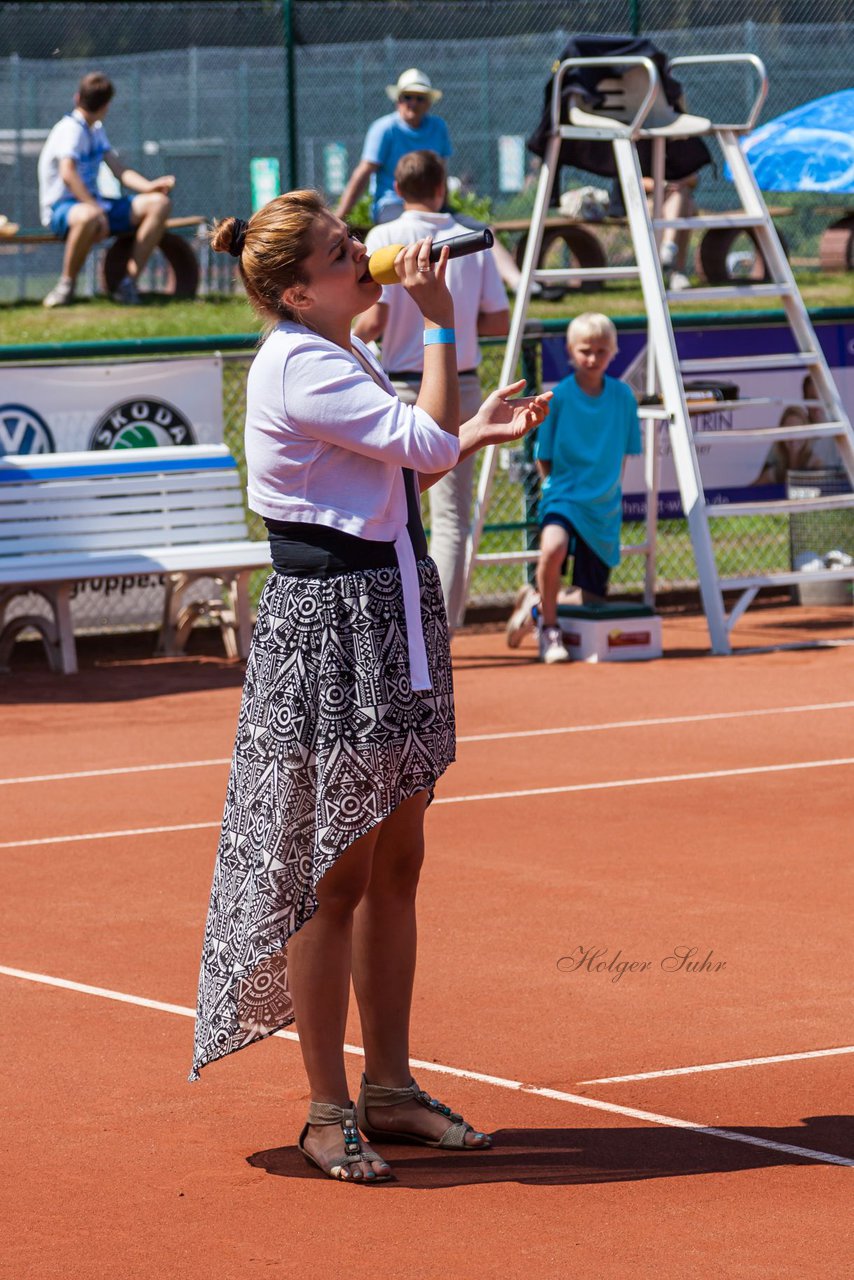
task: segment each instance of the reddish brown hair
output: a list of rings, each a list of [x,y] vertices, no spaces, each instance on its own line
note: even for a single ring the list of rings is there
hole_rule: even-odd
[[[282,302],[282,294],[286,289],[306,281],[303,262],[313,249],[312,233],[319,216],[328,211],[323,197],[315,190],[298,190],[275,198],[254,214],[247,226],[244,243],[238,259],[239,271],[253,309],[268,322],[277,323],[282,319],[299,320],[298,316]],[[237,226],[236,218],[228,217],[217,223],[211,234],[211,246],[217,252],[232,252]]]

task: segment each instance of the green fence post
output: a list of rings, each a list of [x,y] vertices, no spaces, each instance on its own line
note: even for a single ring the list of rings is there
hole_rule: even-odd
[[[288,149],[288,190],[298,189],[298,179],[296,89],[294,46],[293,0],[282,0],[282,10],[285,62],[287,129]]]
[[[143,135],[142,105],[144,98],[141,81],[141,73],[137,67],[132,74],[132,129],[134,156],[140,169],[144,170],[145,162],[143,146],[145,139]],[[161,172],[158,166],[157,173]]]
[[[251,197],[250,151],[249,136],[251,112],[250,99],[250,74],[246,59],[242,58],[238,66],[237,83],[237,111],[239,123],[239,134],[236,144],[236,155],[232,154],[232,191],[235,191],[235,207],[241,207],[245,201],[247,183],[250,188],[250,207],[253,211]]]
[[[197,47],[192,46],[187,50],[188,64],[188,138],[199,138],[199,51]]]
[[[9,212],[13,220],[19,223],[23,222],[23,177],[22,154],[24,120],[22,110],[22,72],[20,55],[12,52],[10,59],[11,101],[13,108],[14,150],[13,159],[13,195]],[[19,250],[16,255],[17,296],[19,301],[26,297],[26,278],[25,255]]]
[[[639,35],[641,30],[641,0],[629,0],[630,21],[631,33],[634,35]]]

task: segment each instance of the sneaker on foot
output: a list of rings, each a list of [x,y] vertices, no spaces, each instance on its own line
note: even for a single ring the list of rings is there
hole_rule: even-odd
[[[675,271],[671,273],[668,288],[675,291],[681,291],[691,289],[691,281],[685,274]]]
[[[67,305],[73,301],[74,291],[74,281],[66,278],[61,278],[58,282],[43,300],[43,306],[47,308],[54,308]]]
[[[113,300],[124,305],[138,305],[140,302],[140,295],[135,280],[126,275],[121,281],[117,288],[112,294]]]
[[[530,290],[530,297],[532,300],[547,301],[557,301],[562,299],[566,292],[566,287],[562,285],[545,285],[536,280],[531,283]],[[518,289],[511,289],[510,291],[514,296],[518,291]]]
[[[506,642],[509,647],[516,648],[520,645],[525,635],[534,629],[533,609],[539,599],[538,594],[532,586],[526,584],[517,593],[514,603],[514,609],[506,626]]]
[[[540,661],[549,664],[560,663],[568,661],[570,656],[564,644],[561,631],[559,625],[550,627],[543,627],[540,634]]]

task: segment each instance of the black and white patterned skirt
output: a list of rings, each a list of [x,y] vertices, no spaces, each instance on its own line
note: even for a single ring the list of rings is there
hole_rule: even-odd
[[[397,568],[370,569],[322,580],[272,574],[264,587],[249,655],[203,945],[192,1080],[202,1066],[286,1027],[295,1019],[287,979],[287,941],[315,912],[317,883],[343,852],[413,794],[431,789],[455,756],[455,727],[448,629],[438,574],[431,559],[418,561],[423,627],[433,689],[412,691],[400,575]]]

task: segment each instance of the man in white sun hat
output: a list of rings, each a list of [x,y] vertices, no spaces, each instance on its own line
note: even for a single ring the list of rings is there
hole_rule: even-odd
[[[372,122],[367,132],[360,162],[354,170],[337,206],[336,213],[344,219],[371,182],[372,204],[372,217],[376,224],[396,218],[403,212],[403,202],[394,189],[394,170],[402,156],[413,151],[430,150],[446,160],[452,152],[448,127],[443,119],[430,113],[431,109],[442,97],[442,92],[433,87],[428,76],[417,68],[410,68],[401,73],[396,84],[386,86],[386,93],[395,104],[396,110]]]
[[[396,165],[403,156],[416,151],[433,151],[444,163],[453,154],[447,123],[440,117],[432,114],[431,109],[442,97],[442,91],[434,88],[428,76],[418,68],[409,68],[400,75],[396,84],[386,86],[386,94],[396,103],[396,110],[374,121],[368,129],[360,161],[352,174],[334,212],[345,219],[370,183],[372,196],[371,219],[375,225],[398,219],[404,213],[404,203],[394,188]],[[491,252],[504,284],[512,292],[518,291],[522,274],[513,257],[496,235]],[[562,297],[564,290],[560,287],[547,289],[538,282],[531,285],[532,296]],[[456,220],[469,229],[481,229],[485,225],[467,215],[457,214]]]

